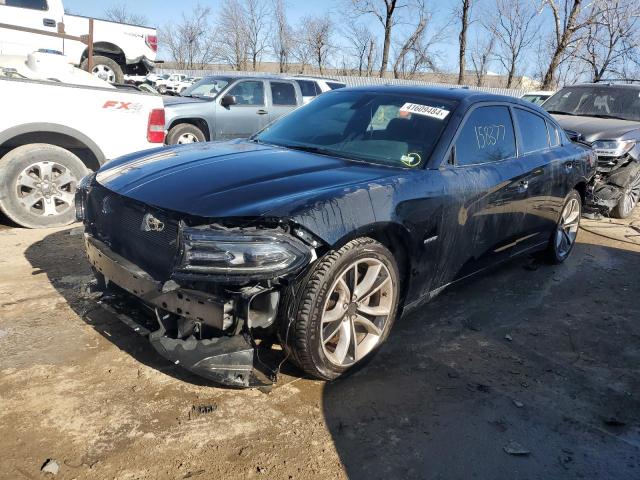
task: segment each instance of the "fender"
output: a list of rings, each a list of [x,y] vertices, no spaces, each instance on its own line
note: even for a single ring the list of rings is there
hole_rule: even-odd
[[[84,134],[72,128],[62,125],[50,123],[29,123],[27,124],[19,125],[11,128],[0,133],[0,147],[12,139],[24,134],[48,132],[66,135],[75,139],[86,146],[96,158],[100,166],[106,161],[106,157],[102,151],[94,141]]]

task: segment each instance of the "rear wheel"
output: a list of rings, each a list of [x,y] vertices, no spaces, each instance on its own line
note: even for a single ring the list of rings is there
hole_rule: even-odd
[[[284,310],[291,315],[291,320],[284,319],[281,331],[282,340],[293,361],[307,373],[317,378],[331,380],[338,377],[350,368],[372,355],[387,338],[397,314],[399,295],[399,274],[393,255],[386,247],[371,238],[360,238],[350,242],[340,249],[328,253],[314,265],[309,273],[288,293]]]
[[[192,124],[184,123],[171,128],[167,136],[167,144],[171,145],[180,144],[187,144],[192,143],[205,142],[206,138],[201,129]]]
[[[91,73],[95,76],[111,84],[120,84],[124,83],[124,73],[122,69],[115,60],[105,56],[98,55],[93,57],[93,67]],[[88,66],[88,59],[85,59],[82,64],[82,68],[86,70]]]
[[[635,178],[625,190],[619,202],[612,211],[612,214],[615,218],[624,219],[630,216],[640,200],[640,175]]]
[[[89,172],[80,159],[68,150],[50,144],[31,144],[16,148],[0,159],[0,208],[9,219],[22,226],[29,228],[55,227],[70,224],[75,220],[75,195],[77,184]]]
[[[547,256],[550,261],[557,264],[564,262],[569,256],[573,249],[579,228],[582,211],[582,200],[580,195],[577,191],[573,190],[567,197],[555,232],[550,242],[547,252]]]

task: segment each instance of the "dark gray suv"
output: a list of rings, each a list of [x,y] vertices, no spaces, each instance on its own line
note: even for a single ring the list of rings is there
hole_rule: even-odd
[[[589,204],[595,212],[620,218],[625,218],[629,216],[640,200],[640,84],[619,84],[612,82],[603,82],[565,87],[545,102],[543,108],[551,113],[572,138],[588,143],[594,148],[598,156],[597,173],[590,189]]]

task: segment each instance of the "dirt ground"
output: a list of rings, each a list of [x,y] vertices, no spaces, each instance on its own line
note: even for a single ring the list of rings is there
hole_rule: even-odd
[[[143,338],[139,338],[82,292],[89,274],[77,229],[34,231],[0,226],[0,478],[43,478],[42,465],[49,458],[59,463],[59,479],[205,479],[238,478],[300,479],[640,479],[640,235],[640,211],[626,225],[586,221],[572,258],[561,266],[538,265],[525,257],[448,291],[424,307],[396,323],[389,342],[367,366],[345,379],[329,384],[305,378],[290,367],[270,392],[218,388],[186,373],[158,356]]]

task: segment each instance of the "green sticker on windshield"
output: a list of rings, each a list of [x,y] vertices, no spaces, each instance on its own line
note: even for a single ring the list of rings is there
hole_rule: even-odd
[[[408,153],[410,154],[403,155],[401,158],[402,163],[409,167],[415,167],[420,164],[421,160],[421,156],[417,153]]]

